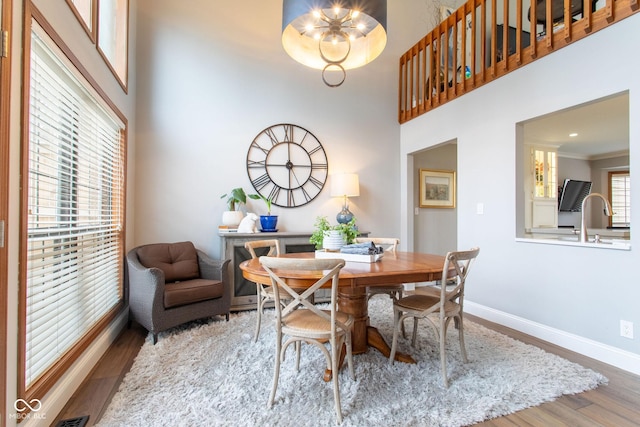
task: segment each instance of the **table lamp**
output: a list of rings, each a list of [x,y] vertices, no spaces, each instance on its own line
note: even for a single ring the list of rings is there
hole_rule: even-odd
[[[336,219],[338,223],[343,224],[348,223],[353,218],[353,214],[349,211],[348,204],[348,197],[352,197],[359,196],[359,180],[357,174],[352,174],[345,173],[341,174],[336,174],[332,175],[331,186],[331,197],[344,197],[344,202],[342,210],[338,213]]]

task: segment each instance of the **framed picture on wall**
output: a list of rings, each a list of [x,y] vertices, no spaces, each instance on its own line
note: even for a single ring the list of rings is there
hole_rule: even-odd
[[[455,208],[456,192],[455,171],[423,169],[420,169],[420,183],[419,187],[420,195],[420,208]]]

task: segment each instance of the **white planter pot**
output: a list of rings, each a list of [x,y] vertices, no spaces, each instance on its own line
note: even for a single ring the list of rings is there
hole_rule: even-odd
[[[344,237],[340,231],[336,230],[331,230],[326,233],[323,242],[323,249],[332,251],[336,251],[346,244],[345,243]]]
[[[233,227],[237,227],[243,219],[244,215],[243,211],[224,211],[222,215],[222,224],[228,226]]]

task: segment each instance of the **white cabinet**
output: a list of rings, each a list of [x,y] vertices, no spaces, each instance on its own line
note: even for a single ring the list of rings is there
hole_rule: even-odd
[[[529,228],[534,228],[549,227],[556,228],[558,223],[557,203],[558,190],[557,179],[557,149],[550,147],[545,147],[529,146],[529,152],[530,166],[525,182],[527,183],[529,203],[531,207]]]
[[[557,210],[557,201],[553,200],[550,201],[546,200],[534,200],[532,203],[532,228],[539,228],[546,227],[557,228],[557,217],[558,219]]]

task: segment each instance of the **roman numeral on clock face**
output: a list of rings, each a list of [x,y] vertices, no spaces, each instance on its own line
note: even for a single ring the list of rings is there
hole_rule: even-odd
[[[271,200],[272,205],[284,207],[295,207],[304,205],[312,201],[320,194],[326,182],[328,170],[328,163],[325,151],[321,143],[311,132],[297,125],[284,123],[271,126],[261,131],[253,140],[249,147],[246,164],[247,172],[252,185],[259,194]]]

